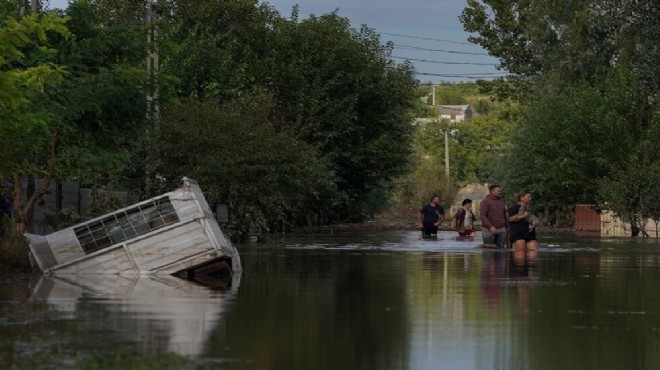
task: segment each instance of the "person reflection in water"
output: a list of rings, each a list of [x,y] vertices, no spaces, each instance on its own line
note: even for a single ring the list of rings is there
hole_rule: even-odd
[[[484,251],[482,255],[483,259],[479,282],[480,292],[490,312],[497,312],[501,304],[502,298],[515,300],[515,306],[522,312],[529,311],[530,279],[534,278],[536,265],[536,254],[531,254],[527,255],[523,254],[521,258],[517,257],[515,252],[503,251]],[[505,289],[505,284],[510,287],[512,282],[516,290]]]
[[[480,291],[490,311],[495,311],[499,308],[502,294],[504,289],[503,282],[507,274],[507,254],[495,251],[484,251],[482,255],[483,259],[479,282]]]
[[[515,251],[511,254],[509,266],[509,277],[515,282],[516,306],[520,312],[527,312],[529,308],[530,291],[531,285],[528,281],[534,278],[536,269],[536,250],[532,251]]]

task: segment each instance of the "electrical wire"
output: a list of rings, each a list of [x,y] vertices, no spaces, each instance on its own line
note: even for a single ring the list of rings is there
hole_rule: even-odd
[[[383,32],[379,32],[379,34],[392,36],[408,38],[435,41],[445,42],[449,43],[465,45],[476,45],[468,42],[460,42],[442,39],[423,37],[406,35],[398,34]]]
[[[440,61],[421,59],[414,58],[410,58],[395,56],[391,56],[391,58],[408,60],[413,61],[429,63],[441,64],[462,65],[475,65],[492,66],[496,66],[499,64],[494,63],[490,63],[468,62],[456,62]]]
[[[478,79],[485,79],[489,77],[492,78],[507,77],[507,75],[491,76],[484,76],[477,74],[461,75],[463,74],[443,74],[431,73],[419,72],[415,72],[416,75],[432,76],[450,78],[455,78]]]
[[[485,56],[489,56],[489,54],[485,53],[467,52],[451,50],[441,49],[436,49],[426,48],[414,46],[395,44],[394,45],[395,48],[413,50],[432,51],[436,52],[440,52],[456,54],[470,55]]]

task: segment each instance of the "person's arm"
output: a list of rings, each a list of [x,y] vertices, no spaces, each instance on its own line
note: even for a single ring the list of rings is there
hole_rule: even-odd
[[[482,225],[483,228],[487,228],[490,229],[492,225],[488,219],[489,209],[489,203],[487,202],[482,202],[480,205],[480,218]]]
[[[456,229],[458,224],[459,217],[460,211],[461,213],[460,208],[459,211],[458,209],[452,218],[452,222],[451,220],[450,226],[452,229]]]
[[[443,209],[441,214],[440,212],[438,216],[438,220],[437,224],[439,225],[445,220],[445,216],[444,211]]]
[[[523,213],[525,214],[516,214],[512,216],[509,216],[508,219],[511,222],[518,222],[526,219],[528,215],[527,216],[527,212]]]
[[[507,218],[509,222],[518,222],[524,220],[528,217],[528,212],[526,212],[520,213],[521,208],[520,206],[516,207],[515,205],[508,209],[508,211]]]
[[[497,233],[497,229],[489,219],[489,217],[492,211],[491,209],[493,205],[492,206],[490,202],[486,202],[486,212],[484,212],[485,216],[482,216],[482,226],[488,228],[491,233],[493,234]]]

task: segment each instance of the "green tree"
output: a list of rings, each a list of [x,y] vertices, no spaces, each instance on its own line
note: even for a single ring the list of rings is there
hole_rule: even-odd
[[[124,22],[116,17],[107,17],[97,11],[100,1],[79,0],[71,3],[66,11],[68,18],[55,12],[19,17],[10,14],[6,24],[17,40],[2,45],[13,45],[15,52],[10,49],[6,75],[21,83],[19,95],[12,93],[12,99],[18,103],[10,107],[21,114],[10,122],[16,130],[3,130],[3,146],[12,151],[3,157],[3,163],[12,171],[3,171],[3,178],[12,180],[16,220],[25,222],[29,210],[55,179],[77,179],[89,186],[113,187],[119,182],[119,171],[129,163],[129,153],[137,135],[145,127],[144,68],[145,45],[144,28],[142,22]],[[21,182],[28,179],[28,201],[22,205]],[[37,178],[45,179],[40,187],[31,192],[30,183]],[[46,76],[57,79],[57,83],[50,83]],[[28,76],[22,83],[16,76]],[[28,77],[36,71],[43,74]]]
[[[500,97],[513,96],[525,104],[505,167],[505,174],[511,188],[537,188],[536,202],[552,214],[568,214],[576,203],[597,203],[599,194],[613,196],[617,192],[627,194],[625,173],[630,170],[630,179],[636,178],[635,173],[646,170],[637,168],[637,157],[657,124],[657,91],[660,86],[660,48],[657,41],[660,37],[660,27],[657,21],[660,11],[655,2],[648,0],[625,2],[607,0],[562,2],[550,0],[514,1],[488,0],[470,0],[461,17],[467,31],[478,33],[470,40],[483,46],[501,61],[500,67],[510,72],[511,76],[486,85]],[[606,190],[599,185],[604,178],[612,180]],[[631,214],[638,211],[619,209],[620,214]],[[601,203],[614,204],[614,197],[611,201],[600,199]],[[613,184],[620,187],[616,192]]]
[[[640,233],[646,236],[651,236],[658,238],[659,234],[649,235],[643,226],[650,220],[657,226],[660,221],[660,201],[658,197],[660,193],[660,151],[657,147],[657,143],[660,138],[660,117],[656,114],[653,121],[640,140],[640,145],[630,149],[625,158],[609,175],[601,179],[598,183],[598,203],[601,208],[612,210],[625,221],[630,223],[633,235],[636,236]]]
[[[331,185],[332,180],[314,148],[275,127],[268,119],[268,113],[273,109],[271,97],[266,93],[247,94],[230,102],[220,103],[214,99],[200,102],[190,98],[167,108],[160,124],[149,137],[148,146],[156,159],[153,170],[167,180],[164,189],[178,184],[183,176],[188,176],[198,181],[211,205],[226,204],[229,208],[231,221],[228,230],[234,238],[240,239],[269,230],[283,222],[289,223],[307,215],[311,207],[322,198]]]
[[[213,97],[227,102],[257,86],[271,93],[274,99],[273,111],[269,112],[275,125],[316,148],[336,182],[326,194],[333,196],[324,202],[323,213],[333,219],[359,219],[369,213],[367,200],[372,192],[378,192],[405,169],[411,131],[409,112],[414,108],[416,83],[410,64],[398,65],[390,58],[392,45],[382,45],[377,34],[369,28],[353,29],[347,19],[331,14],[299,20],[295,7],[291,19],[284,19],[269,6],[252,1],[235,1],[177,2],[167,17],[168,27],[163,31],[166,47],[171,49],[171,55],[164,57],[165,71],[180,80],[180,96],[202,99]]]
[[[509,153],[510,143],[510,137],[514,130],[515,115],[517,106],[503,106],[500,110],[487,115],[476,116],[470,121],[457,123],[452,133],[452,145],[450,149],[450,156],[452,172],[459,183],[469,183],[473,182],[488,183],[503,183],[502,158]]]
[[[656,222],[660,221],[658,217],[658,204],[657,195],[660,188],[658,184],[660,169],[658,162],[652,163],[643,161],[635,163],[624,171],[616,171],[609,177],[602,179],[599,183],[598,194],[603,200],[600,205],[602,208],[614,211],[624,221],[630,223],[633,237],[639,235],[650,236],[644,226],[650,219]],[[653,235],[656,239],[659,235]]]
[[[460,91],[454,85],[448,84],[443,86],[439,86],[436,90],[436,98],[435,100],[437,105],[462,105],[467,104],[467,99],[464,93]]]
[[[514,189],[532,189],[536,192],[535,203],[555,213],[570,212],[576,203],[598,204],[598,182],[619,171],[626,172],[637,161],[631,153],[637,155],[646,140],[657,137],[657,118],[652,125],[640,125],[640,117],[631,112],[628,98],[638,81],[633,74],[625,71],[613,76],[600,88],[585,84],[543,98],[524,107],[519,123],[519,128],[513,137],[511,152],[506,158],[507,186]]]
[[[410,148],[410,139],[412,131],[410,111],[415,106],[415,82],[410,64],[396,65],[391,58],[391,45],[382,45],[377,34],[366,26],[358,30],[352,29],[347,19],[331,14],[299,21],[295,18],[276,23],[270,56],[264,60],[264,78],[274,90],[278,108],[277,117],[281,125],[295,132],[298,137],[316,147],[337,177],[337,187],[343,199],[336,211],[341,218],[360,214],[364,209],[363,200],[385,182],[389,182],[404,171]]]
[[[253,0],[184,0],[180,1],[163,1],[162,46],[163,73],[170,75],[177,79],[178,97],[195,97],[199,99],[210,97],[231,100],[243,91],[266,82],[255,70],[255,65],[265,58],[272,48],[273,24],[278,14],[266,4]]]
[[[417,160],[409,172],[402,176],[397,180],[394,192],[395,202],[399,205],[410,207],[418,207],[428,202],[432,196],[436,196],[440,197],[442,205],[448,211],[456,194],[456,190],[452,180],[446,178],[444,170],[444,163],[438,161],[433,157],[428,156]]]
[[[57,126],[57,117],[48,110],[44,101],[46,97],[45,91],[61,82],[65,72],[64,68],[51,62],[50,56],[56,52],[49,44],[48,33],[57,34],[68,37],[69,33],[65,26],[65,20],[52,13],[41,15],[35,14],[19,15],[17,8],[5,3],[0,10],[0,156],[0,181],[12,184],[14,221],[19,222],[19,234],[23,231],[22,226],[25,225],[27,212],[47,189],[50,181],[54,175],[57,148],[61,134]],[[46,181],[28,199],[26,203],[22,203],[21,179],[32,176],[43,176]]]
[[[509,72],[512,76],[496,80],[492,83],[485,83],[501,96],[512,95],[519,98],[530,97],[535,91],[544,95],[548,88],[557,89],[580,80],[602,80],[614,64],[629,64],[645,72],[644,80],[656,87],[660,79],[652,71],[653,66],[657,66],[660,56],[657,40],[660,32],[657,20],[660,14],[654,0],[643,0],[623,3],[615,0],[584,0],[576,1],[536,0],[527,1],[489,0],[469,0],[460,18],[466,31],[476,33],[469,40],[482,46],[500,60],[500,68]]]
[[[50,92],[51,110],[59,116],[63,134],[59,154],[58,176],[69,179],[77,179],[87,186],[113,188],[122,184],[121,171],[130,164],[130,154],[138,137],[147,128],[146,111],[146,89],[147,79],[144,62],[147,51],[145,25],[138,20],[121,14],[136,14],[116,4],[114,13],[107,9],[107,1],[78,0],[71,3],[66,11],[69,18],[68,26],[73,36],[70,40],[59,40],[56,59],[58,64],[66,66],[69,73],[65,81]]]

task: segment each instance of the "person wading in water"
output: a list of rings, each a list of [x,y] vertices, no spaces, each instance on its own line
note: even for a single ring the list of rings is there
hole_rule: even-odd
[[[484,246],[489,247],[505,248],[507,243],[507,234],[508,218],[506,214],[506,207],[502,197],[502,187],[494,184],[489,187],[489,194],[480,203],[480,219],[482,223],[482,235]]]
[[[420,210],[417,216],[418,223],[422,228],[422,236],[428,238],[433,238],[437,237],[438,227],[445,218],[445,213],[443,208],[439,204],[439,197],[433,196],[429,204],[424,205]]]

